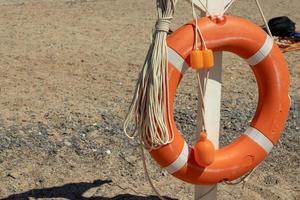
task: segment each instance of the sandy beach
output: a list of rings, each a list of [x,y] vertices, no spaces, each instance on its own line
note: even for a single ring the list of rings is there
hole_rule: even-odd
[[[151,32],[156,19],[155,1],[142,0],[0,0],[0,200],[64,199],[77,200],[133,199],[158,199],[147,182],[142,166],[142,162],[137,143],[128,139],[124,134],[122,128],[124,119],[131,101],[138,75],[144,60],[150,40]],[[296,51],[284,54],[289,66],[291,80],[290,93],[292,104],[286,127],[279,142],[264,161],[251,176],[243,188],[242,184],[231,186],[222,183],[218,185],[218,199],[223,200],[296,200],[300,198],[300,53]],[[224,60],[221,119],[221,146],[225,145],[244,132],[255,112],[257,101],[257,87],[254,76],[246,62],[231,53],[224,53]],[[191,142],[196,129],[197,94],[196,89],[196,75],[190,71],[184,78],[177,93],[175,104],[175,117],[177,125],[187,140]],[[147,157],[151,177],[159,190],[167,199],[193,199],[194,186],[181,182],[159,168],[151,158]],[[265,0],[261,2],[267,18],[285,15],[291,18],[300,27],[300,5],[298,0],[281,1],[277,0]],[[254,1],[238,0],[229,10],[228,14],[243,17],[259,25],[263,23]],[[192,19],[190,4],[185,1],[179,1],[171,29],[175,30]]]

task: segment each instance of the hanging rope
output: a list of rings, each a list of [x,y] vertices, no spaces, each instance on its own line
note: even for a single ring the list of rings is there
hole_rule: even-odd
[[[141,139],[143,146],[149,150],[156,149],[173,141],[174,137],[172,127],[168,130],[167,124],[170,124],[170,111],[168,102],[169,96],[168,73],[168,59],[166,39],[174,12],[177,0],[157,0],[157,6],[158,18],[156,23],[152,41],[150,46],[141,72],[136,87],[134,96],[126,118],[124,124],[124,131],[127,136],[131,138],[136,138],[138,135]],[[128,129],[131,122],[133,122],[133,131],[129,134]]]
[[[207,86],[207,84],[209,76],[209,69],[206,74],[206,75],[203,86],[201,83],[201,78],[199,73],[197,73],[198,92],[201,104],[200,113],[202,121],[202,125],[201,130],[202,131],[206,132],[205,113],[205,106],[204,99]],[[201,44],[202,44],[205,50],[207,50],[206,42],[205,41],[202,33],[198,25],[198,16],[195,9],[194,1],[191,1],[192,13],[195,23],[195,42],[194,49],[198,49],[199,48],[198,45],[199,41],[198,36],[199,35],[201,40]],[[207,11],[207,9],[201,2],[202,6],[206,8]],[[199,134],[198,132],[197,135]]]
[[[164,196],[163,198],[162,196],[154,185],[154,183],[153,183],[149,173],[147,167],[146,159],[144,149],[141,141],[140,149],[143,163],[143,168],[146,175],[146,177],[152,189],[156,194],[159,198],[161,200],[165,200]]]
[[[268,24],[263,10],[260,4],[259,0],[255,0],[257,7],[260,13],[266,27],[268,33],[272,38],[273,36],[271,32]]]
[[[231,0],[225,7],[223,12],[221,16],[223,16],[225,13],[229,8],[230,6],[231,8],[231,5],[237,0]]]
[[[199,73],[197,74],[198,92],[201,104],[200,113],[202,121],[202,127],[200,127],[200,128],[202,132],[206,132],[207,128],[206,130],[205,115],[205,103],[204,99],[206,91],[208,79],[209,79],[209,71],[207,71],[206,74],[206,76],[204,80],[204,84],[201,84],[201,78]],[[200,133],[197,133],[198,137],[199,136],[198,134]]]
[[[200,9],[204,9],[207,15],[210,16],[211,16],[211,15],[206,5],[204,5],[202,1],[198,0],[200,1],[196,1],[201,4],[202,8]],[[191,2],[193,6],[196,4],[194,2],[197,0],[187,0],[185,1]]]
[[[166,38],[168,33],[173,16],[177,0],[157,0],[157,7],[158,17],[152,38],[152,42],[150,46],[141,72],[137,83],[133,99],[124,123],[124,133],[130,138],[135,138],[139,135],[140,143],[140,147],[144,170],[149,183],[154,191],[161,200],[164,200],[155,187],[150,177],[147,167],[145,155],[143,147],[147,148],[149,150],[155,149],[172,142],[174,137],[172,126],[169,134],[167,123],[170,123],[170,111],[168,102],[169,96],[168,73],[168,59]],[[130,134],[127,130],[132,120],[134,126],[133,130]],[[165,113],[167,113],[167,118],[166,120]]]
[[[193,18],[195,22],[195,42],[194,49],[198,49],[198,43],[199,39],[198,38],[198,33],[200,36],[200,38],[205,50],[207,49],[207,48],[202,32],[201,32],[199,27],[198,24],[198,16],[196,12],[195,5],[193,1],[191,1],[192,13]]]
[[[254,171],[258,168],[256,167],[254,168],[246,174],[237,180],[235,181],[224,181],[225,184],[230,185],[237,185],[241,183],[243,184],[242,188],[244,189],[245,186],[248,180],[250,179],[251,175],[253,175]]]

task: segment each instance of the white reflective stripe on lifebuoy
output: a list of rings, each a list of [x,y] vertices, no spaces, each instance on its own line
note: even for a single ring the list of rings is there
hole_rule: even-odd
[[[265,41],[261,48],[257,51],[254,55],[247,59],[246,60],[249,65],[253,66],[259,63],[269,54],[272,49],[273,45],[273,38],[266,34],[267,36]]]
[[[184,59],[175,51],[172,48],[168,47],[168,61],[182,74],[186,73],[185,72],[188,68],[188,66]]]
[[[179,170],[187,163],[188,159],[189,151],[189,147],[187,143],[185,142],[184,141],[184,145],[182,150],[180,154],[176,160],[168,166],[164,168],[163,169],[167,171],[171,174],[172,174],[178,171]]]
[[[268,154],[270,152],[274,145],[273,144],[265,135],[258,130],[252,127],[250,127],[245,131],[245,135],[247,135],[249,137],[265,150]]]

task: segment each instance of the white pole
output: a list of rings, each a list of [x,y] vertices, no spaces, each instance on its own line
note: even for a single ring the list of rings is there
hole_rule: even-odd
[[[209,79],[207,83],[206,93],[204,98],[205,108],[205,119],[208,138],[212,141],[216,149],[219,147],[219,134],[220,118],[221,96],[221,85],[222,63],[222,52],[216,52],[214,55],[215,60],[215,64],[214,68],[210,70]],[[195,185],[195,200],[217,200],[217,185]],[[202,126],[202,121],[200,112],[201,104],[202,103],[200,98],[198,98],[198,112],[197,116],[198,120],[197,129],[199,133]],[[200,71],[201,83],[203,86],[203,81],[206,76],[207,71]],[[200,97],[200,94],[197,95]]]
[[[222,52],[214,52],[215,66],[210,71],[210,75],[207,84],[206,93],[204,98],[205,110],[205,119],[208,138],[212,141],[216,149],[219,147],[219,137],[220,119],[221,97],[221,93],[222,61]],[[232,0],[193,0],[196,6],[197,6],[203,11],[202,16],[208,15],[207,10],[212,15],[219,15],[223,14],[224,8]],[[195,200],[217,200],[217,185],[195,185]],[[198,121],[197,128],[199,132],[202,126],[202,122],[200,112],[201,105],[200,94],[198,94],[198,112],[197,117]],[[207,72],[203,71],[199,71],[200,75],[202,84]],[[206,6],[206,9],[203,8],[202,4]]]

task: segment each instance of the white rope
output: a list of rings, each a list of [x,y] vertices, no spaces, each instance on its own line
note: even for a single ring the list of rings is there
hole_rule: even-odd
[[[225,13],[229,8],[235,1],[236,0],[231,0],[225,7],[223,12],[221,16],[223,16]]]
[[[198,0],[197,3],[198,1],[201,5],[203,9],[204,9],[208,16],[212,16],[211,15],[209,11],[207,6],[202,3],[202,1]],[[191,2],[192,4],[196,4],[194,2],[197,0],[185,0]]]
[[[142,142],[142,140],[140,144],[140,148],[143,164],[143,168],[146,175],[146,177],[151,187],[156,194],[159,198],[161,200],[166,200],[159,192],[154,185],[151,178],[147,168],[147,166],[145,154]]]
[[[264,14],[264,12],[261,7],[259,0],[255,0],[257,7],[260,13],[266,27],[268,33],[272,38],[273,36],[270,30],[268,23]]]
[[[207,84],[209,76],[209,69],[206,74],[206,78],[205,78],[203,86],[202,87],[200,75],[201,74],[197,73],[198,90],[198,96],[201,100],[201,108],[200,112],[202,120],[202,125],[201,129],[202,131],[206,131],[205,114],[205,105],[204,100]],[[199,27],[198,22],[198,16],[195,9],[194,1],[191,1],[192,10],[192,14],[195,22],[195,42],[194,49],[199,49],[198,44],[198,34],[200,35],[201,41],[205,50],[207,50],[206,42],[205,41],[202,33]],[[201,2],[202,6],[205,6],[202,4]],[[198,132],[197,134],[199,134]]]
[[[205,50],[207,49],[207,47],[202,33],[199,27],[198,22],[198,16],[195,9],[195,5],[193,1],[191,1],[192,10],[192,14],[195,22],[195,42],[194,49],[199,49],[198,44],[198,34],[200,35],[201,41],[203,45]]]
[[[240,178],[238,179],[240,180],[232,181],[224,181],[225,184],[230,185],[237,185],[241,183],[243,183],[243,187],[244,189],[245,185],[253,174],[255,170],[256,170],[258,166],[257,166],[251,170],[246,174]]]
[[[198,35],[197,33],[199,29],[198,24],[198,19],[195,9],[194,3],[195,2],[191,1],[192,13],[195,23],[195,27],[194,31],[195,39],[194,49],[198,49]]]
[[[136,138],[137,135],[140,135],[143,146],[149,150],[160,148],[162,146],[171,143],[174,138],[172,127],[168,130],[167,124],[170,124],[170,112],[168,100],[169,98],[168,71],[168,63],[167,44],[166,39],[174,12],[175,6],[178,0],[157,0],[157,5],[158,19],[155,26],[155,31],[153,35],[153,39],[148,51],[144,64],[137,83],[134,96],[126,118],[124,124],[124,133],[130,138]],[[134,128],[131,134],[127,131],[131,121],[133,121]]]
[[[152,42],[150,46],[141,72],[137,83],[134,96],[126,118],[124,124],[124,131],[127,136],[131,138],[135,138],[139,135],[140,143],[140,147],[144,170],[149,183],[152,189],[161,200],[166,200],[160,194],[154,185],[149,174],[147,167],[145,155],[143,147],[144,147],[150,150],[158,148],[173,141],[174,137],[173,131],[171,126],[170,135],[166,123],[172,124],[170,122],[170,111],[168,102],[169,96],[168,73],[168,59],[166,38],[168,33],[177,0],[157,0],[158,19],[155,26],[155,30],[152,38]],[[128,126],[133,119],[134,127],[133,132],[129,134],[127,131]],[[168,123],[166,120],[165,113],[167,113]]]
[[[205,76],[203,87],[201,83],[201,78],[199,73],[197,73],[198,92],[198,96],[201,100],[201,108],[200,112],[202,120],[202,125],[201,130],[202,132],[206,132],[206,128],[205,115],[205,96],[207,85],[207,84],[209,77],[209,69],[206,73],[206,78]],[[198,132],[197,134],[199,134]]]
[[[172,142],[174,138],[172,127],[170,127],[170,134],[166,124],[170,122],[169,96],[168,73],[168,59],[166,38],[168,33],[177,0],[156,0],[157,5],[158,19],[155,26],[155,30],[152,38],[152,42],[150,46],[141,72],[137,83],[134,96],[124,123],[124,131],[127,136],[131,138],[135,138],[139,135],[140,143],[140,147],[144,170],[149,183],[153,190],[161,200],[165,200],[159,193],[155,187],[150,177],[147,167],[145,155],[143,147],[147,148],[149,150],[155,149]],[[131,121],[133,121],[134,127],[133,132],[130,133],[126,132]],[[167,118],[166,120],[165,113],[167,113]]]

